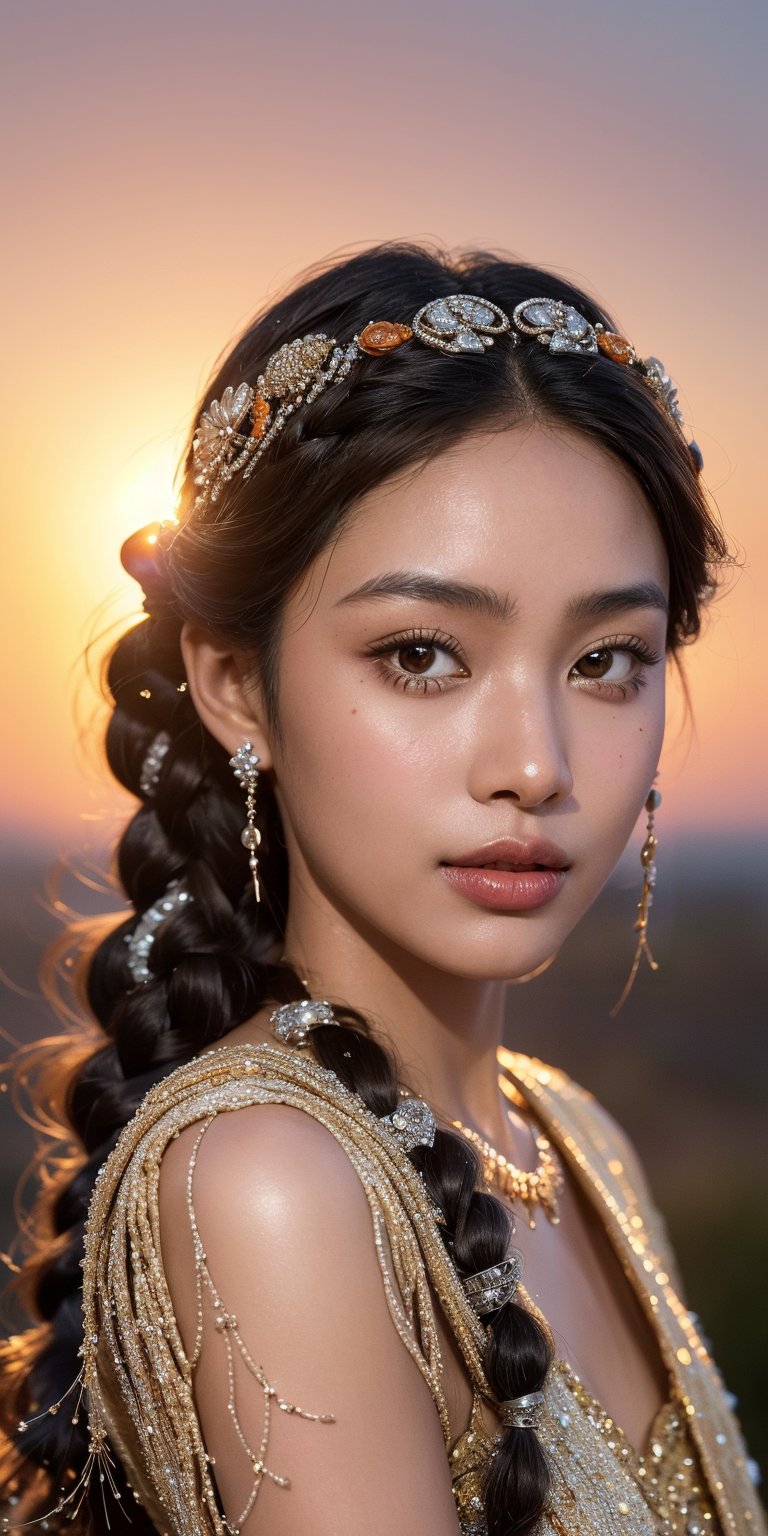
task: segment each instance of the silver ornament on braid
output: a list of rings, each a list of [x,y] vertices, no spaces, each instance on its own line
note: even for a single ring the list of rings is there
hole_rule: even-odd
[[[270,1015],[269,1021],[273,1035],[283,1043],[302,1047],[307,1046],[311,1030],[324,1025],[338,1025],[339,1021],[335,1017],[331,1006],[326,999],[305,999],[297,1002],[284,1004],[275,1009]]]
[[[535,1391],[510,1400],[505,1400],[500,1403],[499,1411],[502,1423],[507,1427],[512,1427],[522,1429],[534,1429],[538,1427],[545,1400],[543,1391]]]
[[[142,914],[134,931],[124,936],[128,949],[128,966],[135,984],[150,982],[153,974],[149,963],[151,951],[157,932],[161,925],[194,899],[181,879],[176,879],[170,883],[160,898]]]
[[[153,738],[140,766],[139,781],[140,792],[144,798],[149,799],[153,797],[158,787],[160,774],[163,762],[171,744],[171,736],[167,731],[161,730]]]
[[[516,1253],[497,1264],[463,1278],[462,1285],[470,1305],[478,1317],[483,1317],[500,1309],[514,1294],[522,1273],[522,1258]]]
[[[403,1097],[391,1113],[380,1116],[381,1123],[389,1127],[406,1152],[409,1152],[419,1145],[433,1146],[437,1126],[435,1117],[429,1105],[424,1100]]]
[[[342,382],[363,357],[383,357],[414,340],[445,354],[484,354],[497,337],[507,333],[512,346],[532,337],[554,354],[602,355],[637,372],[652,391],[657,401],[682,433],[683,423],[675,387],[658,357],[641,358],[630,341],[599,323],[593,325],[571,303],[546,297],[527,298],[516,305],[511,317],[490,300],[470,294],[455,294],[431,300],[422,306],[408,324],[386,320],[370,321],[345,344],[323,333],[312,333],[284,344],[272,355],[254,384],[244,381],[229,386],[203,410],[193,441],[193,479],[198,490],[193,511],[202,517],[215,505],[226,483],[241,472],[244,481],[299,407],[310,403],[329,387]],[[687,444],[698,470],[704,462],[697,444]]]

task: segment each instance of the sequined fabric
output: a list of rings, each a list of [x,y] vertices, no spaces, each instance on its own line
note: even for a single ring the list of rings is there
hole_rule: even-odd
[[[610,1241],[656,1337],[671,1382],[665,1436],[653,1442],[661,1445],[666,1468],[676,1460],[670,1476],[680,1489],[700,1471],[701,1485],[711,1503],[702,1509],[702,1530],[721,1528],[722,1536],[766,1536],[765,1516],[747,1470],[745,1445],[718,1371],[699,1332],[697,1320],[684,1303],[665,1228],[624,1139],[590,1094],[562,1073],[541,1062],[502,1048],[497,1055],[511,1096],[517,1091],[536,1115],[566,1166],[603,1222]],[[650,1493],[654,1524],[630,1523],[642,1515],[636,1499],[618,1523],[588,1526],[586,1512],[595,1492],[592,1480],[581,1475],[579,1482],[582,1505],[578,1517],[551,1527],[558,1533],[630,1531],[698,1535],[696,1509],[691,1509],[691,1532],[668,1496],[665,1503],[662,1480],[655,1488],[651,1464],[637,1479]],[[688,1445],[673,1451],[669,1437],[680,1433],[673,1420],[680,1419]],[[564,1473],[564,1445],[560,1438],[551,1446]],[[553,1395],[563,1368],[553,1373]],[[593,1415],[596,1421],[602,1411],[594,1404]],[[604,1450],[614,1457],[606,1439]],[[679,1524],[663,1525],[674,1517]]]
[[[84,1289],[86,1328],[95,1350],[90,1396],[91,1430],[104,1429],[124,1464],[134,1493],[159,1529],[171,1536],[224,1536],[232,1529],[223,1518],[194,1401],[192,1360],[187,1357],[176,1325],[161,1259],[157,1197],[160,1162],[169,1140],[186,1127],[245,1105],[272,1102],[299,1106],[327,1127],[345,1149],[365,1188],[391,1320],[429,1387],[443,1432],[463,1536],[483,1536],[483,1485],[495,1443],[483,1423],[483,1402],[494,1403],[482,1368],[485,1329],[471,1310],[445,1247],[426,1187],[396,1138],[336,1076],[296,1050],[224,1045],[173,1072],[148,1094],[99,1175],[86,1234]],[[622,1144],[592,1098],[563,1075],[528,1058],[501,1051],[502,1080],[532,1108],[565,1165],[598,1212],[652,1326],[669,1373],[670,1395],[641,1458],[564,1362],[557,1362],[547,1380],[542,1437],[554,1470],[552,1499],[540,1531],[546,1536],[765,1536],[766,1526],[746,1470],[743,1443],[717,1372],[675,1287],[673,1262],[660,1221]],[[435,1313],[436,1297],[456,1340],[474,1391],[471,1423],[455,1444],[447,1415]]]

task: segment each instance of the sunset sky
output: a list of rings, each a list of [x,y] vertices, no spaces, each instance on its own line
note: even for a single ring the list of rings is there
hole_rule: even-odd
[[[760,0],[645,0],[642,5],[603,0],[390,1],[385,7],[347,0],[266,5],[257,0],[133,0],[128,7],[83,0],[18,0],[3,8],[1,115],[7,153],[4,193],[3,504],[5,597],[3,824],[10,838],[75,848],[127,804],[99,773],[94,694],[78,661],[84,644],[135,612],[137,590],[119,568],[119,547],[128,532],[171,509],[173,471],[198,393],[215,359],[257,308],[312,261],[386,237],[428,237],[453,246],[488,245],[558,270],[602,299],[641,351],[661,356],[679,387],[686,420],[705,453],[705,478],[743,566],[687,663],[697,727],[683,743],[675,728],[662,767],[665,827],[740,832],[767,827],[765,673],[768,648],[765,384],[765,62],[768,10]]]

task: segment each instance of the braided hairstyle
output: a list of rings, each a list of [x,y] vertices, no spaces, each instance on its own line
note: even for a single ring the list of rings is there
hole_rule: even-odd
[[[16,1071],[68,1137],[71,1149],[45,1184],[26,1234],[29,1252],[16,1286],[34,1324],[0,1347],[5,1376],[0,1394],[0,1496],[12,1496],[29,1519],[78,1478],[88,1457],[86,1429],[68,1413],[42,1416],[22,1432],[17,1424],[54,1404],[77,1372],[83,1227],[95,1173],[150,1086],[268,1003],[299,1001],[307,991],[289,963],[271,958],[282,950],[288,903],[288,858],[276,799],[267,782],[259,784],[260,868],[266,898],[257,905],[240,844],[243,799],[220,745],[203,726],[185,684],[180,638],[183,621],[194,620],[254,658],[274,739],[281,739],[278,683],[282,611],[287,598],[312,560],[338,536],[360,497],[390,475],[438,454],[465,435],[535,418],[576,428],[629,470],[651,506],[667,551],[670,569],[669,653],[696,636],[726,550],[699,483],[700,462],[639,376],[604,355],[555,357],[534,343],[451,357],[417,346],[365,359],[364,370],[297,410],[247,482],[236,475],[213,512],[195,513],[190,441],[183,492],[190,506],[164,559],[145,574],[147,616],[120,639],[109,657],[105,679],[114,704],[105,742],[110,769],[140,802],[119,843],[116,874],[135,911],[84,952],[76,982],[89,1021],[83,1042],[45,1044],[16,1064]],[[617,327],[589,296],[548,272],[481,251],[454,257],[439,249],[393,241],[314,270],[249,325],[210,383],[200,408],[243,380],[254,382],[277,346],[318,330],[345,340],[378,316],[408,319],[429,299],[462,291],[488,298],[508,312],[531,294],[561,299],[612,331]],[[501,1202],[480,1187],[480,1159],[464,1137],[438,1129],[433,1146],[410,1153],[445,1217],[444,1238],[461,1276],[495,1265],[508,1253],[511,1219]],[[342,1025],[312,1031],[314,1054],[379,1116],[395,1109],[402,1080],[397,1062],[365,1018],[351,1007],[336,1011]],[[531,1529],[546,1504],[549,1472],[534,1430],[509,1427],[491,1463],[485,1498],[489,1536]],[[536,1318],[512,1300],[490,1317],[485,1368],[491,1388],[503,1400],[541,1389],[551,1348]],[[135,985],[124,939],[172,880],[183,878],[192,899],[161,924],[153,944],[150,980]],[[108,1525],[98,1489],[88,1493],[70,1529],[106,1536]],[[159,730],[171,738],[151,794],[141,788],[141,766]],[[131,1511],[137,1536],[153,1529],[138,1506]]]

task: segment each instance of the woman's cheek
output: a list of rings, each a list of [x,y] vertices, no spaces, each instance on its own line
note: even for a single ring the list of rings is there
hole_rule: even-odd
[[[421,850],[423,864],[431,841],[435,843],[435,831],[430,825],[439,815],[425,765],[402,741],[396,751],[381,734],[362,727],[341,740],[338,733],[316,734],[312,741],[285,755],[290,766],[280,781],[282,801],[307,863],[321,863],[327,878],[351,878],[355,885],[371,886],[371,860],[375,861],[376,883],[390,885],[414,873]]]
[[[654,701],[648,699],[639,722],[636,713],[630,729],[621,741],[606,741],[601,753],[589,755],[574,787],[589,835],[589,856],[586,862],[591,871],[594,896],[600,890],[616,866],[632,836],[657,771],[664,730],[662,693],[660,709],[651,707]]]

